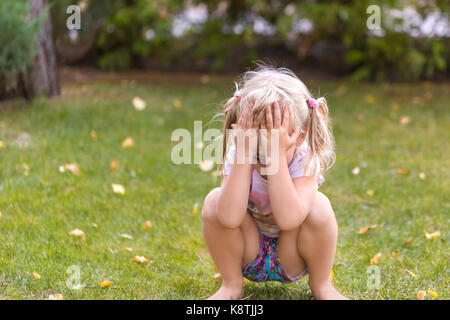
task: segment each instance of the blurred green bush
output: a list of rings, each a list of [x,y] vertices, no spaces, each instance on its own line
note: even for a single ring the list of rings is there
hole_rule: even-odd
[[[80,0],[76,3],[82,8],[82,30],[70,31],[66,28],[67,6],[74,3],[70,0],[53,1],[53,17],[55,34],[60,60],[64,63],[94,62],[101,68],[107,70],[120,70],[132,68],[171,68],[220,71],[248,67],[249,63],[258,59],[278,57],[283,62],[289,61],[351,75],[356,80],[407,80],[444,78],[448,76],[450,38],[448,28],[448,0],[422,1],[418,0],[377,2],[381,9],[381,30],[370,30],[365,26],[368,18],[367,7],[375,3],[368,0],[295,1],[289,0],[122,0]],[[30,55],[32,33],[26,31],[34,25],[27,23],[9,29],[9,36],[0,31],[0,36],[9,48],[0,52],[3,60],[3,70],[0,63],[0,74],[4,77],[19,70]],[[405,10],[414,13],[424,21],[427,17],[436,13],[447,20],[446,32],[440,36],[417,33],[420,26],[413,26],[411,30],[405,31],[404,26],[412,18],[394,14]],[[21,10],[25,10],[22,4],[7,4],[14,1],[2,1],[0,28],[4,28],[17,20]],[[4,63],[9,58],[13,64]],[[10,68],[5,73],[5,64]]]
[[[19,0],[1,0],[0,5],[0,96],[5,92],[15,90],[18,83],[18,78],[22,72],[23,74],[32,61],[33,57],[36,53],[37,47],[37,38],[40,26],[41,18],[31,21],[27,16],[29,9],[28,2]]]

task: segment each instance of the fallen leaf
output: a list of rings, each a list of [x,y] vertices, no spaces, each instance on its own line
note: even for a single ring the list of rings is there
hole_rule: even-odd
[[[352,174],[354,175],[358,175],[360,172],[360,168],[358,167],[356,167],[352,169]]]
[[[77,237],[81,237],[85,236],[84,232],[82,230],[78,229],[75,229],[71,231],[70,230],[69,235]]]
[[[131,137],[127,137],[122,143],[122,147],[126,149],[130,148],[134,145],[134,141]]]
[[[200,204],[196,203],[195,203],[192,210],[192,214],[195,215],[198,213],[198,205]]]
[[[145,221],[143,225],[143,228],[149,230],[153,228],[152,223],[149,221]]]
[[[59,171],[63,173],[67,170],[68,171],[69,171],[75,175],[80,175],[81,172],[79,167],[76,163],[72,163],[70,164],[66,164],[62,166],[59,167]]]
[[[0,219],[2,216],[2,212],[0,210]]]
[[[126,234],[120,234],[120,237],[123,238],[131,240],[134,238],[130,235]]]
[[[409,122],[410,124],[410,117],[406,116],[404,116],[400,119],[400,123],[404,125],[408,124]]]
[[[39,280],[41,280],[41,276],[37,273],[35,272],[31,273],[33,274],[34,279]]]
[[[374,96],[370,95],[367,95],[366,97],[366,101],[370,104],[376,103],[375,102],[376,100]]]
[[[115,171],[117,168],[117,162],[118,161],[114,160],[110,163],[110,169],[111,171]]]
[[[207,172],[213,169],[214,165],[214,160],[204,160],[199,163],[199,165],[200,169],[205,172]]]
[[[373,265],[378,264],[378,260],[382,255],[381,253],[377,253],[370,261],[370,265]]]
[[[111,286],[111,282],[109,281],[102,281],[104,282],[100,283],[100,286],[104,288],[110,287]]]
[[[0,140],[0,151],[4,146],[4,145],[3,141]]]
[[[360,229],[359,230],[357,233],[358,234],[362,234],[366,233],[369,229],[373,229],[377,227],[377,225],[370,225],[372,226],[367,226]]]
[[[396,257],[399,253],[399,250],[395,250],[397,251],[393,251],[391,254],[392,257]]]
[[[417,294],[417,298],[420,300],[424,300],[424,298],[426,294],[426,292],[424,291],[418,291]]]
[[[91,137],[93,140],[97,140],[98,138],[98,136],[95,130],[92,130],[90,133]]]
[[[212,275],[211,274],[211,278],[216,279],[222,278],[221,277],[220,273],[216,273]]]
[[[64,298],[62,294],[57,293],[57,294],[52,295],[52,294],[49,295],[48,300],[64,300]]]
[[[404,175],[409,173],[409,170],[408,169],[398,168],[396,169],[396,173],[400,175]]]
[[[404,245],[408,245],[412,243],[413,240],[412,239],[408,239],[404,241]]]
[[[406,269],[404,270],[409,273],[412,277],[417,278],[417,275],[410,271]]]
[[[431,240],[440,236],[441,234],[441,232],[437,231],[432,233],[424,232],[427,239]]]
[[[426,178],[426,177],[425,173],[421,172],[420,172],[418,176],[420,178],[418,179],[425,180]]]
[[[131,252],[133,251],[133,248],[127,247],[125,247],[125,250]]]
[[[144,110],[146,107],[146,102],[144,100],[139,97],[135,97],[132,99],[132,103],[135,109],[135,110],[140,111]]]
[[[434,298],[438,298],[438,297],[437,293],[429,289],[428,288],[428,293]]]
[[[330,280],[333,285],[335,284],[335,279],[333,270],[331,270],[330,273]]]
[[[173,106],[177,109],[181,108],[182,104],[180,100],[177,98],[176,97],[173,101]]]
[[[147,263],[149,261],[143,256],[135,256],[134,259],[135,262],[143,264]]]
[[[367,195],[369,196],[373,196],[374,194],[374,190],[370,189],[368,190],[367,191]]]
[[[112,188],[114,193],[121,195],[124,195],[125,191],[125,189],[122,185],[118,184],[112,184]]]

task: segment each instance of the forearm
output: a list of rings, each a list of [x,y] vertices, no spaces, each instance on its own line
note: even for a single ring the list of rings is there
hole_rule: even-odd
[[[240,226],[246,215],[249,196],[250,182],[252,169],[251,164],[237,164],[236,161],[232,168],[229,175],[221,188],[221,193],[218,200],[217,211],[219,222],[226,227],[232,228],[236,228]]]
[[[286,160],[284,157],[280,157],[280,164],[278,172],[276,174],[268,176],[268,183],[269,197],[273,215],[276,223],[283,230],[289,230],[297,227],[304,221],[311,209],[315,194],[315,190],[312,188],[304,188],[299,192],[295,186],[290,175]]]

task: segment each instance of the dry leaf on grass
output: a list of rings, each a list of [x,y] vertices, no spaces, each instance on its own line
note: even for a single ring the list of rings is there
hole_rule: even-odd
[[[100,283],[100,286],[104,288],[110,287],[111,286],[111,282],[109,281],[102,281],[104,282]]]
[[[62,173],[66,172],[64,171],[69,171],[75,175],[80,175],[81,173],[80,169],[78,165],[79,164],[73,163],[69,163],[71,164],[64,164],[64,165],[59,167],[59,171]]]
[[[381,252],[379,253],[377,253],[370,261],[370,265],[373,265],[378,264],[378,261],[381,256],[382,256]]]
[[[134,145],[134,141],[131,137],[127,137],[122,143],[122,148],[126,149],[130,148]]]
[[[48,300],[64,300],[64,298],[62,294],[56,293],[58,294],[53,294],[55,295],[51,294],[49,295]]]
[[[148,220],[144,222],[143,227],[144,229],[149,230],[153,228],[153,227],[152,223]]]
[[[424,291],[418,291],[417,294],[417,298],[420,300],[424,300],[424,298],[426,294],[426,292]]]
[[[135,262],[143,264],[147,263],[149,261],[143,256],[135,256],[134,259]]]
[[[85,236],[85,234],[82,230],[78,229],[75,229],[71,231],[70,230],[69,235],[76,237],[81,237]]]
[[[31,273],[33,274],[34,279],[39,280],[41,280],[41,275],[36,272]]]
[[[360,229],[359,230],[357,233],[358,234],[362,234],[366,233],[369,229],[373,229],[377,227],[377,225],[370,225],[372,226],[367,226]]]
[[[125,191],[125,189],[122,185],[118,184],[112,184],[112,187],[113,191],[115,194],[124,195]]]
[[[142,99],[139,97],[135,97],[132,99],[132,103],[136,111],[141,111],[145,109],[146,107],[146,102]]]
[[[440,236],[441,234],[442,233],[438,231],[431,233],[429,233],[425,231],[426,232],[424,232],[427,239],[431,240]]]

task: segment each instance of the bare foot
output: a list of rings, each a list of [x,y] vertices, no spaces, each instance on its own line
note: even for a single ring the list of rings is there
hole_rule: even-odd
[[[319,300],[349,300],[349,299],[338,292],[331,283],[329,283],[313,289],[312,290],[314,298],[314,299]]]
[[[232,286],[225,286],[223,283],[222,285],[219,289],[215,294],[208,298],[208,300],[237,300],[242,298],[244,294],[243,285],[231,287]]]

